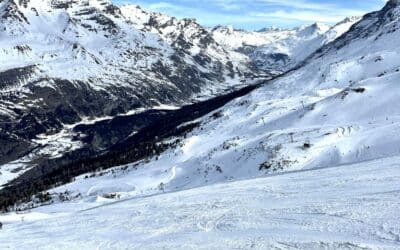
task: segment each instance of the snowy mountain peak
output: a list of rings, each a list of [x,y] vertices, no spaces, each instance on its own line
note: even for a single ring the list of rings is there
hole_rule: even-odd
[[[323,33],[327,32],[330,28],[331,27],[325,24],[317,22],[307,26],[303,26],[296,29],[299,33],[300,36],[310,37],[310,36],[323,34]]]
[[[21,0],[17,1],[13,0],[8,0],[11,4],[13,3],[15,7],[19,8],[23,11],[22,9],[38,12],[36,11],[40,10],[52,12],[60,10],[75,9],[84,8],[94,8],[100,11],[106,11],[109,9],[113,9],[118,8],[113,5],[111,0]]]
[[[359,21],[361,18],[360,16],[349,16],[351,17],[346,17],[344,20],[336,24],[336,25],[340,25],[346,23]]]
[[[316,22],[312,24],[311,27],[317,30],[323,32],[327,32],[325,31],[329,30],[330,26],[324,23]]]
[[[372,40],[376,41],[380,39],[389,35],[393,36],[397,33],[400,28],[400,14],[399,1],[398,0],[394,1],[389,1],[381,10],[367,14],[361,19],[351,26],[350,30],[337,39],[331,43],[321,48],[315,56],[319,57],[325,53],[335,53],[339,49],[353,43],[357,40]],[[334,29],[340,30],[341,27],[347,29],[350,23],[345,23],[344,25],[334,26]],[[394,44],[390,43],[390,47]],[[385,46],[389,48],[389,45]],[[310,60],[314,60],[311,57]]]
[[[285,72],[298,65],[309,56],[316,51],[322,46],[334,40],[347,31],[358,19],[349,18],[346,22],[343,21],[332,27],[322,23],[315,23],[311,25],[299,27],[293,30],[268,32],[262,34],[269,34],[273,38],[265,44],[255,49],[250,55],[257,66],[267,71],[274,71]]]
[[[266,33],[275,31],[279,31],[288,30],[286,29],[273,26],[269,27],[268,27],[257,30],[257,32],[262,33]]]
[[[230,49],[222,46],[215,41],[211,31],[203,27],[194,19],[185,18],[183,19],[178,19],[164,14],[142,10],[142,8],[132,5],[121,6],[121,11],[124,17],[131,21],[137,29],[157,34],[165,41],[169,43],[174,47],[178,47],[192,54],[197,54],[205,52],[208,50],[213,55],[219,55],[227,53],[223,51]],[[240,53],[233,52],[232,56],[245,58],[245,56],[238,54]],[[231,58],[227,60],[235,61]],[[233,32],[233,29],[229,32]]]
[[[233,33],[235,30],[233,26],[229,25],[219,25],[215,26],[212,30],[212,32],[222,32],[228,34],[233,34]]]
[[[327,41],[327,43],[333,41],[340,36],[348,31],[351,27],[353,25],[362,19],[361,18],[361,17],[354,16],[352,17],[348,17],[343,20],[330,28],[324,35],[326,37]]]
[[[270,73],[284,72],[296,66],[305,59],[322,46],[332,41],[347,31],[359,18],[350,17],[332,27],[322,23],[316,23],[299,27],[293,29],[265,28],[256,32],[238,30],[225,26],[217,26],[212,31],[214,39],[219,43],[230,49],[249,55],[258,68]]]

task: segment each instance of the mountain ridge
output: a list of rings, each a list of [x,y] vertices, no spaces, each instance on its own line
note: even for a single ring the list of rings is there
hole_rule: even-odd
[[[216,40],[228,48],[247,54],[258,67],[266,72],[279,73],[285,72],[296,67],[301,63],[309,56],[326,44],[334,40],[345,32],[355,23],[361,19],[361,17],[349,17],[330,27],[322,23],[315,23],[298,27],[291,29],[266,29],[261,32],[256,32],[236,30],[225,26],[217,26],[212,31]]]
[[[14,159],[38,146],[34,141],[38,135],[59,133],[66,125],[74,124],[83,120],[94,119],[126,113],[133,110],[166,104],[179,106],[199,98],[206,98],[243,84],[243,80],[256,76],[258,72],[246,57],[220,48],[215,44],[208,52],[209,44],[205,39],[193,44],[184,39],[179,39],[187,27],[177,30],[177,38],[173,41],[167,41],[159,34],[142,31],[134,27],[119,8],[109,1],[97,0],[74,1],[76,0],[46,1],[33,0],[25,1],[3,0],[0,4],[0,15],[3,20],[0,35],[0,66],[1,90],[0,107],[1,129],[12,145],[11,138],[19,138],[20,142],[30,141],[30,147],[25,151],[14,150],[5,143],[1,151],[3,159]],[[206,31],[192,22],[193,27],[201,33]]]

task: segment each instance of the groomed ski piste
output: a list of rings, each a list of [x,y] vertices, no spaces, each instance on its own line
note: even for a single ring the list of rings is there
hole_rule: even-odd
[[[68,205],[73,212],[65,210],[62,205],[51,208],[43,207],[27,214],[11,214],[0,217],[5,224],[0,236],[0,249],[7,249],[400,249],[400,223],[399,218],[400,196],[399,183],[400,175],[399,156],[362,163],[301,171],[274,175],[270,177],[220,184],[140,198],[133,198],[96,206],[89,209],[83,204],[79,202]]]

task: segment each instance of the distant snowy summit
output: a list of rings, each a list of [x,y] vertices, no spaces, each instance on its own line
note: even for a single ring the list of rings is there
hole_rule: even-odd
[[[361,17],[349,17],[331,27],[322,23],[316,23],[291,29],[284,29],[273,27],[262,29],[256,32],[236,30],[228,26],[217,26],[212,30],[215,40],[221,44],[233,50],[239,51],[249,56],[257,67],[267,72],[285,72],[295,67],[322,46],[334,40],[349,30],[351,26],[361,19]]]
[[[284,28],[274,27],[276,26],[272,26],[270,27],[264,28],[257,30],[257,32],[262,33],[264,33],[272,31],[280,31],[285,30]]]

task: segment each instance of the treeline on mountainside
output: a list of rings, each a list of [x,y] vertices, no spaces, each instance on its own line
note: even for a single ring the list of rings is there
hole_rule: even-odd
[[[0,191],[0,212],[8,212],[16,203],[27,202],[35,195],[41,195],[41,192],[48,190],[57,186],[72,182],[76,176],[91,172],[105,170],[113,167],[135,162],[141,160],[158,156],[167,149],[172,147],[175,143],[160,143],[155,140],[153,141],[145,142],[138,144],[127,150],[119,150],[96,157],[75,162],[57,169],[40,177],[33,180],[6,187]],[[195,123],[177,129],[174,133],[187,133],[197,126],[199,124]],[[179,143],[180,139],[174,142]]]
[[[76,159],[75,161],[67,160],[62,158],[56,161],[50,170],[45,170],[39,166],[33,169],[36,173],[29,175],[35,177],[29,178],[25,177],[30,173],[26,173],[9,184],[0,190],[0,211],[4,212],[8,211],[16,204],[30,201],[33,196],[50,189],[73,181],[75,177],[88,173],[136,162],[144,159],[148,159],[156,156],[180,142],[180,138],[172,143],[165,143],[164,141],[169,138],[184,136],[200,124],[196,122],[189,123],[221,107],[233,99],[246,95],[262,84],[258,84],[245,87],[227,94],[194,104],[185,106],[178,110],[173,110],[168,112],[158,120],[133,135],[111,147],[107,151],[100,154],[90,156],[89,152],[84,150],[71,153],[68,157]]]

